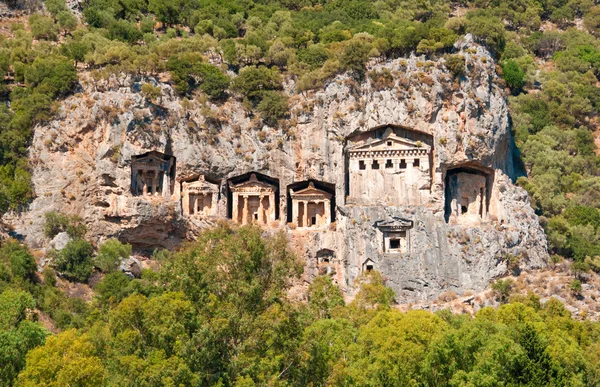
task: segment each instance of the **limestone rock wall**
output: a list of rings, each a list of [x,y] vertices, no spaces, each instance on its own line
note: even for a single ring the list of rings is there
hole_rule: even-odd
[[[318,272],[316,253],[324,249],[333,251],[334,276],[345,292],[353,294],[352,283],[368,258],[382,272],[401,300],[431,299],[448,288],[458,292],[485,287],[492,278],[507,271],[503,257],[509,254],[521,256],[523,268],[544,266],[547,257],[545,236],[530,206],[526,193],[511,182],[517,175],[508,109],[489,53],[467,37],[456,45],[467,62],[467,75],[456,82],[441,60],[434,62],[413,56],[369,65],[373,71],[391,70],[394,82],[377,85],[371,76],[361,84],[349,75],[339,75],[322,90],[303,94],[293,94],[293,80],[286,85],[292,108],[291,118],[277,128],[265,127],[233,98],[221,105],[179,99],[170,85],[152,79],[125,77],[97,81],[83,74],[80,92],[64,101],[57,119],[36,129],[30,153],[36,197],[25,214],[5,216],[33,247],[45,245],[42,229],[44,212],[55,210],[81,215],[87,222],[90,238],[97,241],[115,236],[139,249],[174,248],[227,214],[227,179],[253,171],[279,179],[279,220],[268,229],[286,228],[297,254],[306,258],[305,284]],[[359,206],[346,203],[345,149],[348,136],[387,125],[396,125],[433,136],[430,200],[420,206],[384,205]],[[200,173],[221,182],[216,218],[187,218],[182,215],[179,183],[171,197],[146,197],[131,195],[131,157],[155,150],[175,156],[177,179]],[[473,163],[489,172],[489,218],[481,222],[461,224],[444,219],[446,171]],[[336,222],[315,232],[287,226],[287,186],[310,178],[335,185]],[[409,253],[393,256],[382,252],[375,222],[397,218],[413,221]],[[164,95],[155,103],[148,102],[139,92],[144,81],[160,86]]]

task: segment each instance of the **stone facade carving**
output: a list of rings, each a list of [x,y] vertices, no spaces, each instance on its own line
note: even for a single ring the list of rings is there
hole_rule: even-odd
[[[332,194],[320,189],[315,188],[314,183],[310,182],[308,187],[303,189],[297,190],[290,189],[291,202],[292,208],[292,222],[298,227],[323,227],[328,226],[331,222],[331,204]]]
[[[186,216],[216,216],[218,212],[219,188],[218,184],[213,183],[206,180],[204,175],[199,175],[193,180],[183,181],[181,197],[183,214]]]
[[[229,187],[231,194],[231,210],[232,208],[231,217],[233,221],[243,225],[253,222],[260,224],[266,225],[276,220],[277,216],[275,195],[278,193],[278,187],[274,185],[258,180],[257,175],[253,173],[248,180],[237,184],[229,182]]]
[[[132,157],[131,168],[131,191],[133,195],[145,195],[170,196],[173,192],[175,180],[175,157],[171,156],[156,151],[152,151],[141,155]]]
[[[410,252],[410,230],[413,226],[413,221],[397,218],[396,219],[381,221],[374,223],[381,233],[382,247],[382,252],[385,254],[405,254]]]
[[[490,174],[486,173],[484,169],[462,168],[463,167],[448,171],[446,179],[445,196],[445,215],[446,221],[460,224],[477,225],[482,221],[486,221],[490,220],[490,216],[491,187],[487,185],[491,183],[492,179]]]
[[[431,172],[430,161],[432,148],[429,144],[398,135],[390,126],[380,138],[367,138],[347,150],[348,164],[348,204],[371,205],[418,205],[423,204],[429,199],[431,184]]]
[[[335,251],[328,249],[322,249],[316,252],[317,266],[317,275],[327,275],[332,277],[335,283],[335,277],[337,273],[337,269],[334,262],[335,258]]]

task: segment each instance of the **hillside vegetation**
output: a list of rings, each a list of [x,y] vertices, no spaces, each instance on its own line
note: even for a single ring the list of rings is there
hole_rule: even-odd
[[[129,256],[132,247],[111,239],[103,244],[94,258],[94,247],[84,239],[85,229],[77,218],[51,213],[46,220],[48,238],[64,230],[72,241],[53,257],[56,271],[47,267],[40,276],[33,254],[16,242],[4,242],[0,250],[0,384],[26,386],[198,386],[410,386],[591,386],[600,385],[600,324],[575,321],[561,303],[553,299],[542,305],[535,295],[509,300],[509,284],[498,281],[495,285],[502,307],[481,309],[475,317],[419,311],[403,313],[393,308],[393,293],[376,273],[362,278],[362,288],[352,303],[345,304],[338,288],[321,276],[311,285],[305,303],[291,301],[286,294],[300,270],[282,235],[263,240],[258,229],[218,227],[176,253],[156,252],[153,258],[161,263],[159,271],[143,270],[140,279],[132,279],[117,270],[119,259]],[[322,88],[339,73],[350,72],[359,83],[368,76],[383,83],[392,74],[368,72],[367,62],[404,56],[413,52],[431,59],[443,57],[459,83],[468,72],[463,58],[452,49],[456,40],[469,32],[495,55],[509,98],[515,139],[527,175],[517,180],[529,193],[546,230],[556,263],[562,255],[574,261],[570,269],[584,279],[588,270],[600,271],[600,167],[597,148],[600,62],[600,7],[591,0],[552,1],[338,0],[334,1],[170,0],[87,0],[75,15],[63,0],[26,1],[35,13],[5,24],[0,44],[0,213],[23,210],[32,198],[27,151],[35,126],[51,119],[64,98],[75,92],[82,72],[99,81],[122,73],[145,77],[142,92],[148,100],[159,100],[162,91],[151,79],[169,79],[183,100],[220,104],[232,98],[242,101],[248,112],[272,127],[289,117],[288,95]],[[91,303],[64,294],[64,280],[88,282],[95,267],[99,273]],[[576,296],[582,289],[578,278],[569,285]]]
[[[90,71],[96,80],[123,73],[152,76],[166,72],[182,98],[218,103],[230,98],[240,98],[251,114],[259,115],[266,124],[273,125],[290,113],[283,82],[292,81],[297,93],[319,88],[338,73],[350,71],[360,80],[369,75],[385,83],[386,74],[367,74],[365,64],[372,58],[393,58],[413,52],[431,57],[445,56],[448,68],[460,79],[466,72],[463,58],[452,53],[454,41],[469,32],[495,54],[509,94],[515,137],[529,176],[518,181],[528,190],[543,221],[554,252],[581,261],[599,255],[598,230],[600,223],[600,184],[594,133],[598,131],[597,114],[600,92],[597,85],[600,68],[600,8],[590,0],[518,1],[379,1],[353,0],[331,1],[90,0],[82,4],[81,24],[62,0],[45,1],[46,14],[33,13],[25,23],[11,23],[9,35],[0,37],[0,71],[6,80],[0,88],[0,98],[10,105],[0,105],[0,211],[20,210],[32,197],[25,154],[33,126],[50,118],[61,98],[75,90],[79,71]],[[151,100],[161,97],[159,89],[148,82],[141,91]]]
[[[392,308],[393,293],[375,271],[360,279],[361,289],[352,302],[345,305],[341,292],[329,277],[317,277],[308,289],[307,302],[291,302],[286,295],[292,280],[300,274],[301,263],[289,251],[285,233],[263,240],[260,228],[248,227],[233,229],[224,225],[200,235],[198,240],[176,253],[154,257],[162,262],[160,271],[144,270],[141,279],[132,279],[118,271],[109,272],[95,287],[94,301],[79,308],[64,304],[56,293],[55,278],[50,270],[45,271],[43,285],[32,282],[33,260],[23,248],[11,243],[0,248],[2,275],[0,302],[0,357],[3,365],[0,380],[3,385],[32,386],[326,386],[594,386],[600,384],[600,322],[575,322],[562,304],[553,298],[542,306],[537,296],[529,295],[497,308],[482,308],[474,317],[442,312],[411,311],[406,314]],[[48,313],[52,313],[63,332],[52,336],[36,321],[36,303]],[[12,260],[4,259],[12,249]]]

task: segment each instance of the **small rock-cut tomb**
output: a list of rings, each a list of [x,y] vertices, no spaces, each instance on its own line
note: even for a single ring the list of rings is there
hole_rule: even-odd
[[[277,211],[276,194],[278,194],[278,186],[258,179],[257,174],[252,173],[249,179],[239,183],[229,182],[229,188],[231,195],[231,217],[233,221],[243,225],[253,222],[265,225],[277,219]]]
[[[292,203],[292,222],[298,227],[321,227],[328,226],[331,221],[331,206],[332,194],[323,190],[315,188],[314,182],[310,182],[307,188],[294,190],[290,188],[290,195]]]
[[[454,221],[461,224],[477,224],[484,220],[488,219],[488,212],[490,197],[491,172],[487,172],[483,166],[477,169],[469,167],[459,167],[448,171],[446,177],[445,196],[445,215],[446,221]]]
[[[348,202],[352,204],[367,205],[417,205],[422,204],[430,197],[431,180],[430,160],[432,148],[429,142],[414,139],[416,138],[430,139],[429,135],[404,129],[396,130],[389,126],[381,136],[381,129],[359,134],[349,140],[351,144],[347,151],[348,195]]]
[[[219,194],[219,188],[218,184],[206,180],[205,175],[199,175],[195,178],[182,182],[182,206],[183,214],[187,216],[213,216],[217,215],[217,205]]]
[[[405,219],[392,219],[394,220],[381,221],[376,223],[376,227],[382,232],[382,249],[385,254],[402,254],[410,252],[410,230],[413,226],[413,222]]]
[[[132,166],[131,190],[134,195],[158,195],[167,196],[172,194],[175,181],[175,157],[171,156],[155,151],[152,151],[141,155],[132,157]]]

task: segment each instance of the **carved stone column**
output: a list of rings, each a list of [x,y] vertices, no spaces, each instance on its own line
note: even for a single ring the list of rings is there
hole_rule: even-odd
[[[234,192],[232,196],[232,219],[234,222],[238,222],[238,215],[239,217],[238,210],[238,206],[239,194],[236,192]]]
[[[309,227],[308,222],[308,201],[303,201],[304,208],[303,219],[303,226],[305,227]]]
[[[331,222],[332,221],[331,216],[331,204],[329,200],[324,200],[324,212],[325,220],[324,225],[329,225]]]
[[[298,213],[299,215],[298,208],[298,200],[293,200],[292,205],[292,223],[294,223],[297,227],[298,225]]]
[[[243,197],[244,203],[243,207],[242,220],[242,225],[246,225],[248,222],[248,196],[246,195],[244,196]]]
[[[155,195],[157,194],[158,190],[158,171],[154,171],[154,176],[152,180],[152,194]]]
[[[264,216],[263,200],[264,196],[265,195],[259,195],[259,205],[258,210],[257,223],[262,224],[266,224],[267,222],[266,216]]]
[[[146,176],[146,172],[143,172],[142,175],[143,188],[142,192],[144,196],[148,194],[148,188]]]
[[[275,221],[276,208],[275,205],[275,195],[276,194],[273,193],[269,194],[269,203],[270,217],[270,221]]]

